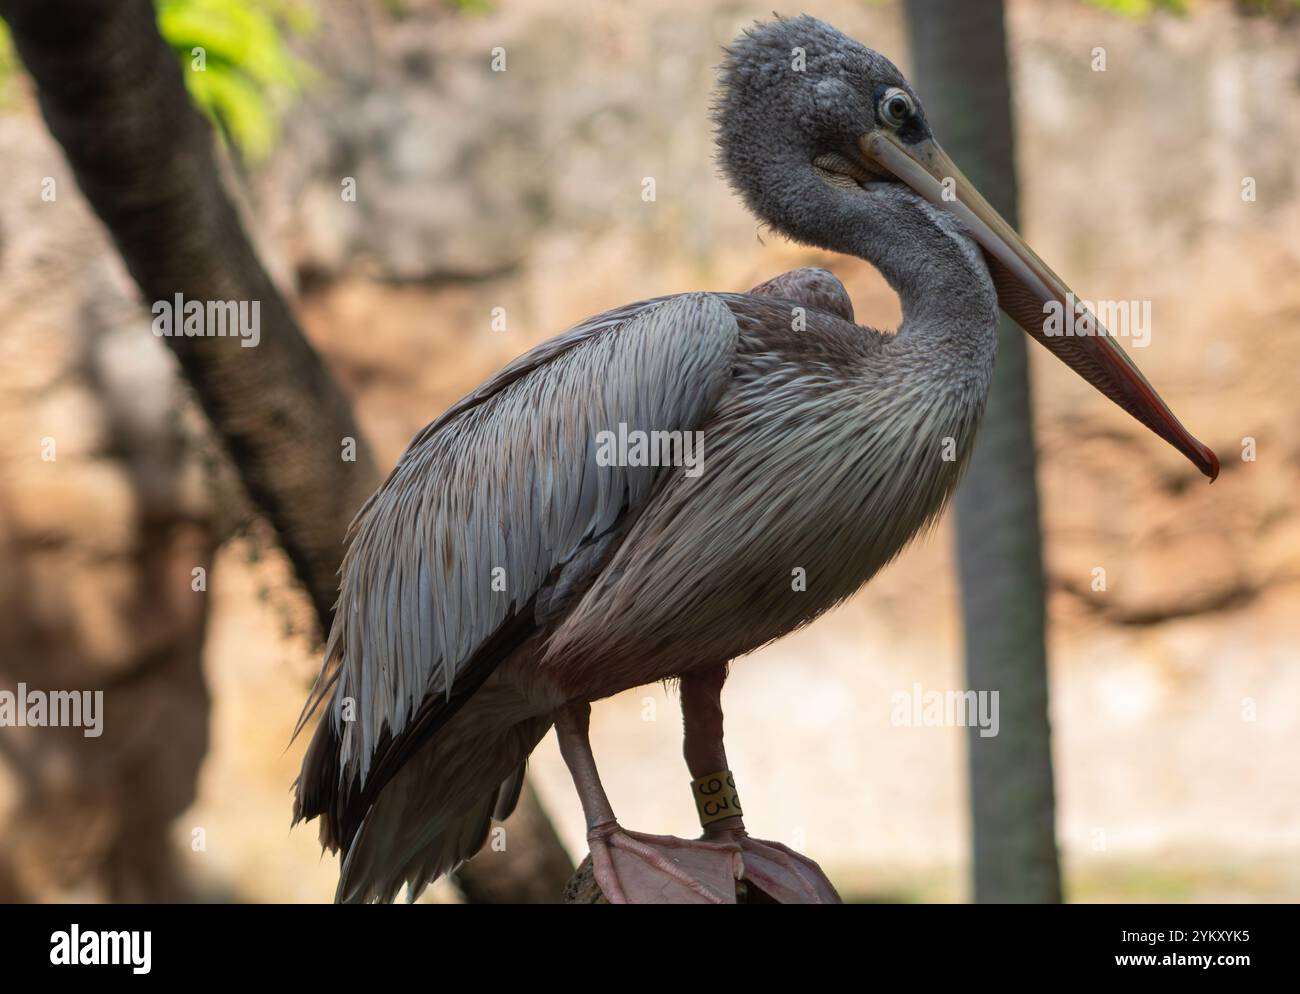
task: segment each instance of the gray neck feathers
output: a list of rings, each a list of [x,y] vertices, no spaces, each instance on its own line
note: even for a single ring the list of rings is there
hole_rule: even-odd
[[[799,240],[864,259],[877,268],[900,298],[903,318],[898,333],[898,346],[918,355],[917,372],[948,384],[972,389],[981,402],[991,379],[997,340],[998,301],[982,252],[954,220],[899,183],[872,183],[861,189],[833,187],[810,175],[798,200],[797,217],[768,215],[776,225]]]
[[[900,183],[884,182],[856,185],[832,185],[817,175],[804,152],[763,128],[742,129],[751,139],[743,142],[729,137],[721,142],[722,164],[754,214],[797,241],[865,259],[878,269],[900,298],[903,320],[898,332],[899,345],[917,353],[919,372],[978,390],[980,401],[990,381],[996,348],[998,309],[996,293],[980,250],[953,220]]]

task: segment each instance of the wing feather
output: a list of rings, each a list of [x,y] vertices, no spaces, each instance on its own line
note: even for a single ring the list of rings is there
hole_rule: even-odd
[[[340,597],[320,679],[303,721],[333,688],[327,731],[338,758],[319,767],[339,780],[334,784],[306,784],[307,766],[299,785],[299,814],[308,817],[337,806],[340,798],[374,797],[383,784],[367,782],[376,768],[387,781],[414,746],[403,735],[436,731],[437,702],[463,701],[481,682],[484,654],[491,646],[492,666],[535,627],[533,605],[546,580],[585,545],[639,512],[663,476],[681,469],[649,466],[600,466],[595,453],[601,431],[689,431],[701,426],[731,380],[738,335],[736,320],[721,299],[707,294],[686,294],[639,303],[598,317],[519,358],[416,435],[390,476],[357,516],[342,569]],[[354,700],[356,720],[344,720],[342,704]],[[336,802],[303,804],[303,794]]]

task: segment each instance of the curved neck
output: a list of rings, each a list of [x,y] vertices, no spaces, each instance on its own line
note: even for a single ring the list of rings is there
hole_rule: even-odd
[[[872,183],[863,188],[838,188],[811,177],[812,183],[802,191],[797,217],[782,218],[781,227],[798,240],[864,259],[878,269],[899,297],[903,318],[897,334],[898,341],[927,354],[929,368],[939,368],[950,374],[966,371],[987,383],[997,347],[998,301],[987,266],[979,249],[952,219],[898,183]]]

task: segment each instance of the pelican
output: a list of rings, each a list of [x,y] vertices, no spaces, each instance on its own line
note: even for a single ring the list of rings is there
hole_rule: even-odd
[[[814,862],[780,844],[749,837],[724,748],[720,695],[731,661],[806,624],[857,591],[940,513],[967,464],[993,373],[999,307],[1077,373],[1214,478],[1217,457],[1185,429],[1120,347],[1096,324],[1094,334],[1053,335],[1044,314],[1074,299],[1070,290],[973,188],[936,142],[916,93],[890,61],[817,19],[804,16],[756,24],[727,49],[714,113],[720,162],[732,185],[758,219],[796,241],[864,259],[877,268],[900,298],[903,320],[894,334],[859,326],[843,284],[822,269],[795,269],[745,293],[685,293],[634,303],[591,318],[519,357],[421,431],[353,523],[323,667],[298,727],[328,698],[296,782],[295,820],[319,818],[322,845],[341,854],[337,901],[392,900],[405,884],[409,898],[474,854],[515,804],[528,756],[553,725],[583,808],[595,880],[610,903],[733,903],[739,878],[775,902],[835,903],[836,891]],[[704,833],[694,841],[635,832],[619,825],[599,778],[588,735],[590,701],[665,679],[680,682],[685,758]],[[679,458],[651,459],[609,439],[637,439]]]

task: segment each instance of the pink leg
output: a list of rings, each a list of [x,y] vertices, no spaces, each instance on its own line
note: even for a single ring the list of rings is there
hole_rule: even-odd
[[[744,864],[742,877],[777,903],[841,903],[839,896],[817,864],[779,843],[753,839],[746,833],[742,813],[710,821],[705,827],[703,839],[740,845]],[[683,751],[687,765],[696,781],[728,770],[723,740],[723,716],[719,696],[728,671],[725,665],[684,674],[680,679],[684,730]]]
[[[585,703],[567,706],[557,714],[556,727],[562,755],[570,771],[583,806],[595,880],[610,903],[687,903],[734,904],[739,865],[739,849],[733,842],[712,840],[696,841],[628,832],[619,826],[599,778],[588,737],[590,706]]]

